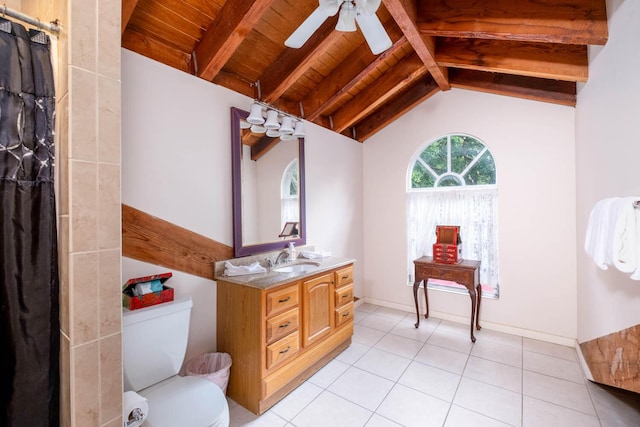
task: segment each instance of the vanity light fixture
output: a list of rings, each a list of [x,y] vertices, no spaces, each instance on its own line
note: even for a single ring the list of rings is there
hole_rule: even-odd
[[[254,102],[251,106],[250,109],[250,113],[246,120],[250,123],[253,124],[258,125],[262,125],[265,121],[264,117],[262,115],[262,106],[259,104]]]
[[[298,138],[302,138],[306,137],[306,133],[304,129],[304,125],[303,121],[299,120],[295,123],[294,133],[293,131],[293,137]]]
[[[241,121],[241,127],[245,128],[250,127],[251,132],[261,134],[265,133],[270,137],[279,137],[283,140],[289,140],[295,138],[302,138],[306,136],[302,119],[273,107],[260,101],[255,100],[251,105],[249,115],[246,119],[246,125],[243,127]]]
[[[278,121],[278,111],[274,110],[267,110],[267,118],[264,124],[264,127],[271,130],[277,130],[281,128],[281,126],[279,122]]]

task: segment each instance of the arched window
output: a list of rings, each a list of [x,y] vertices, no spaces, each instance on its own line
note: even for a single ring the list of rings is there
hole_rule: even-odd
[[[299,193],[298,170],[298,162],[296,158],[288,165],[283,174],[281,185],[281,227],[283,227],[286,222],[299,222]]]
[[[462,242],[462,258],[481,260],[480,279],[483,289],[483,296],[498,298],[498,192],[495,161],[487,146],[477,138],[462,134],[450,134],[430,142],[421,148],[410,162],[407,183],[407,213],[408,261],[409,283],[413,282],[413,260],[425,255],[432,256],[432,246],[435,241],[435,230],[437,225],[459,225]],[[466,288],[449,282],[429,280],[429,288],[466,292]]]

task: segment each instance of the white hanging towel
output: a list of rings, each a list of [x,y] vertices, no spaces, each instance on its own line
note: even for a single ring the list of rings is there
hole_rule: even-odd
[[[640,197],[618,197],[604,199],[597,202],[591,212],[587,229],[585,243],[585,252],[591,256],[598,267],[605,270],[611,265],[623,272],[630,273],[633,280],[640,280],[640,209],[634,207],[634,202],[639,201]]]

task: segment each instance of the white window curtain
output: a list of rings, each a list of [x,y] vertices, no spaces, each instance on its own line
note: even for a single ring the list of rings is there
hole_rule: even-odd
[[[298,196],[290,197],[283,197],[281,201],[281,228],[287,222],[299,222],[299,205]]]
[[[475,189],[408,191],[407,197],[408,267],[409,276],[413,282],[414,269],[413,260],[423,256],[432,256],[432,246],[435,241],[436,225],[459,225],[462,242],[462,258],[481,260],[480,277],[481,284],[489,285],[498,293],[498,188],[486,189]]]

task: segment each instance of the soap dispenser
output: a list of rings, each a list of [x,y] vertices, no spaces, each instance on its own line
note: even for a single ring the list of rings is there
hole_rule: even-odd
[[[295,247],[293,242],[290,242],[289,244],[288,255],[288,260],[291,261],[295,261],[297,257],[297,255]]]

